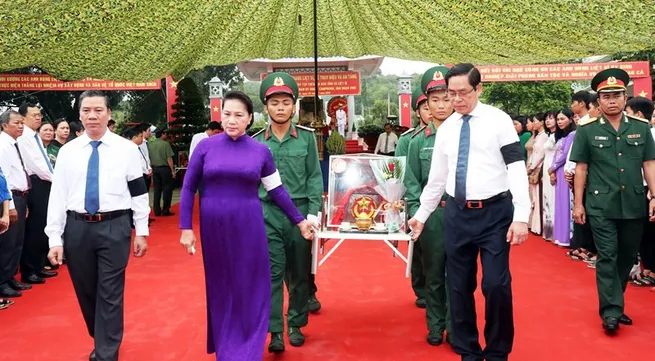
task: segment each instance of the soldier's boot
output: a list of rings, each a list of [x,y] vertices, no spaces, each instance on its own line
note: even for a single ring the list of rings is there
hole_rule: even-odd
[[[442,344],[443,342],[443,332],[433,331],[429,331],[429,332],[426,339],[427,339],[428,344],[432,345],[433,346],[438,346]]]
[[[314,314],[320,311],[321,307],[321,302],[317,299],[316,295],[311,295],[308,300],[308,312]]]
[[[426,302],[425,298],[421,297],[420,297],[416,299],[415,303],[416,307],[423,309],[427,308],[426,307]]]
[[[285,351],[285,346],[283,338],[283,333],[279,332],[275,332],[277,333],[271,333],[271,340],[268,347],[268,351],[272,353],[280,353]]]
[[[294,347],[298,347],[302,346],[305,342],[305,337],[301,331],[300,328],[294,327],[289,327],[288,332],[289,343]]]

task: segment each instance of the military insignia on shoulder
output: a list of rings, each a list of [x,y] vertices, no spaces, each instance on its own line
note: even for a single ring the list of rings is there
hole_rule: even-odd
[[[307,131],[314,132],[315,132],[315,129],[307,127],[300,125],[296,125],[295,124],[296,128],[299,128]]]
[[[648,124],[651,123],[646,119],[634,116],[627,116],[627,118],[629,118],[640,121],[644,122]]]
[[[411,135],[411,138],[413,138],[422,132],[426,127],[427,126],[423,126],[421,127],[417,130],[416,131],[415,133]]]
[[[251,138],[255,138],[256,137],[260,134],[265,131],[265,128],[263,128],[251,136]]]
[[[578,123],[579,126],[582,126],[590,124],[598,120],[598,118],[596,117],[591,118],[591,117],[583,121]]]
[[[415,128],[411,128],[401,134],[401,136],[404,136],[411,133],[414,129],[415,131]]]

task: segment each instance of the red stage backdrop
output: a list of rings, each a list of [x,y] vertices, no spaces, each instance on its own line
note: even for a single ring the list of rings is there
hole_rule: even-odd
[[[344,71],[340,72],[319,72],[319,96],[355,95],[360,95],[360,73],[357,71]],[[313,73],[289,73],[295,79],[298,84],[299,90],[299,96],[303,97],[308,96],[314,96],[315,90],[315,78]],[[269,74],[264,72],[259,79],[262,80]]]
[[[82,91],[91,89],[112,91],[113,90],[151,90],[160,88],[160,80],[145,82],[129,82],[101,80],[88,78],[82,80],[66,82],[58,80],[49,75],[43,74],[0,74],[0,91],[4,90],[21,91]]]
[[[609,68],[617,67],[626,71],[630,76],[633,81],[634,95],[652,98],[652,85],[650,77],[649,61],[641,61],[639,62],[621,62],[599,63],[527,65],[501,66],[477,66],[481,73],[483,82],[508,82],[531,81],[554,81],[577,80],[590,80],[600,71]]]

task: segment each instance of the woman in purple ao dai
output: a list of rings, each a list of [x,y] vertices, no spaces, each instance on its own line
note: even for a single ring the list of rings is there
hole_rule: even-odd
[[[195,239],[192,226],[195,193],[201,181],[203,186],[200,205],[200,230],[206,282],[207,314],[207,353],[215,353],[218,361],[249,361],[262,360],[268,327],[271,295],[270,262],[262,206],[257,192],[261,182],[276,203],[299,228],[306,239],[313,239],[312,227],[295,207],[282,184],[271,153],[267,146],[246,135],[246,128],[252,120],[253,102],[242,92],[231,92],[225,96],[222,117],[224,133],[205,139],[199,143],[190,160],[181,193],[180,212],[181,243],[189,254],[195,253]]]

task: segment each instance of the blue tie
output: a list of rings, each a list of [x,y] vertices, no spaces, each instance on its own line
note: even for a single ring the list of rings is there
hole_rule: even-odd
[[[53,171],[52,166],[49,159],[46,155],[44,148],[41,143],[38,136],[38,133],[35,133],[34,137],[37,143],[37,145],[43,156],[45,161],[48,166],[50,172],[52,173]]]
[[[85,195],[85,208],[88,213],[92,215],[97,213],[99,209],[99,157],[98,146],[102,143],[99,141],[91,141],[90,144],[93,148],[88,164]]]
[[[460,132],[459,146],[455,180],[455,202],[461,209],[466,205],[466,182],[470,142],[470,126],[469,121],[471,117],[470,115],[466,115],[461,119],[463,120]]]

